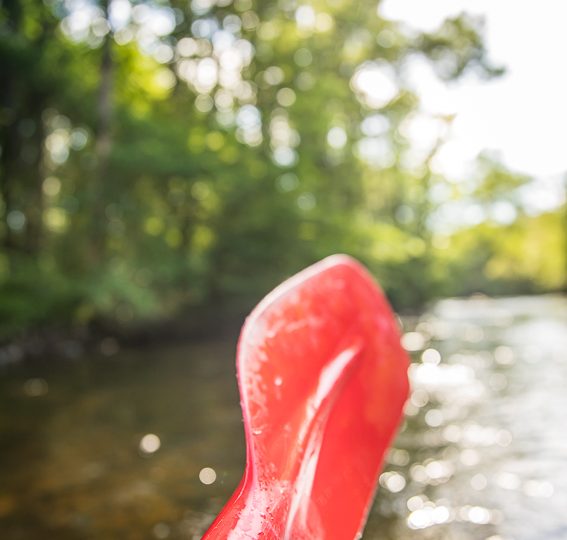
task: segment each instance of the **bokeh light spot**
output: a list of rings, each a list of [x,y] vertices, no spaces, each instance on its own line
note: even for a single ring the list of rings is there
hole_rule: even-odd
[[[204,467],[206,468],[201,469],[199,473],[199,479],[203,484],[208,485],[212,484],[216,481],[217,475],[215,470],[209,467]]]

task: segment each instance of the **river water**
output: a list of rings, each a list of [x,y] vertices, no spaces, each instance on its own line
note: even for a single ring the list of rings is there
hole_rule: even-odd
[[[198,539],[238,482],[244,465],[244,445],[234,370],[234,341],[121,351],[112,340],[104,340],[99,356],[69,360],[47,358],[42,363],[0,365],[0,539]],[[404,319],[404,346],[412,353],[412,394],[406,408],[406,420],[390,454],[364,535],[366,540],[567,540],[567,299],[558,296],[497,299],[442,300],[419,318]]]

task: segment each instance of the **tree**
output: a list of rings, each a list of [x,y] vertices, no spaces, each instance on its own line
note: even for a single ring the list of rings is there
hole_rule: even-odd
[[[165,315],[184,305],[218,305],[226,300],[245,304],[296,270],[330,253],[342,251],[361,258],[378,275],[397,306],[417,306],[438,293],[468,290],[441,272],[434,220],[440,206],[435,193],[455,191],[430,165],[444,141],[451,118],[430,118],[423,112],[408,75],[416,62],[428,64],[443,80],[452,81],[471,71],[490,78],[500,72],[486,61],[480,22],[465,15],[445,21],[435,33],[419,33],[382,17],[371,0],[303,3],[243,0],[202,0],[165,2],[118,0],[76,4],[30,0],[3,4],[0,37],[0,57],[6,82],[2,87],[1,166],[4,263],[1,288],[7,294],[3,312],[20,312],[16,328],[50,319],[86,322],[101,316],[126,322],[144,315]],[[497,163],[482,157],[473,198],[488,208],[497,201],[511,201],[523,179],[509,174]],[[430,136],[426,147],[416,150],[411,134],[414,123],[425,122]],[[468,251],[454,265],[466,281]],[[43,299],[41,310],[29,300],[40,292]]]

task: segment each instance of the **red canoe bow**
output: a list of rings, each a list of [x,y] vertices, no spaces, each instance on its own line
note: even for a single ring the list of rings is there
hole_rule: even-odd
[[[275,289],[255,308],[244,324],[238,345],[237,369],[247,448],[246,470],[238,488],[205,535],[205,540],[244,539],[287,540],[351,540],[359,536],[364,526],[386,452],[397,430],[408,391],[407,368],[409,359],[401,346],[396,320],[382,292],[366,270],[351,258],[337,254],[304,270]]]

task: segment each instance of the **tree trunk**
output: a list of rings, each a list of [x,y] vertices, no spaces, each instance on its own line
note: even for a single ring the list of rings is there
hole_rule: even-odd
[[[3,131],[1,144],[2,150],[0,164],[1,164],[0,175],[0,190],[3,206],[3,228],[2,245],[5,250],[12,250],[16,248],[17,244],[14,232],[8,224],[8,217],[11,211],[15,209],[14,200],[14,189],[17,159],[19,152],[18,148],[19,142],[17,135],[16,123],[13,120]]]
[[[33,160],[29,165],[29,169],[26,203],[25,207],[26,223],[24,246],[25,252],[37,257],[41,249],[43,233],[43,218],[44,208],[43,181],[45,176],[44,169],[44,152],[45,130],[42,118],[42,113],[45,107],[44,98],[32,91],[30,108],[33,112],[31,118],[36,126],[30,142],[35,152]]]
[[[114,70],[112,58],[112,37],[109,32],[104,39],[101,52],[100,77],[97,105],[97,125],[95,147],[97,165],[91,187],[89,201],[91,208],[90,239],[91,263],[98,264],[103,260],[105,255],[107,231],[105,209],[108,201],[109,169],[109,158],[112,146],[112,93]],[[103,8],[106,15],[109,2],[103,2]]]
[[[0,154],[0,190],[3,206],[3,226],[2,246],[7,250],[14,250],[18,245],[13,231],[8,225],[8,214],[15,209],[14,192],[18,158],[20,154],[20,140],[17,129],[18,115],[18,94],[16,86],[17,72],[13,65],[3,66],[2,81],[0,88],[0,108],[5,123],[0,132],[0,144],[2,150]],[[7,18],[8,26],[15,33],[20,26],[23,12],[20,3],[15,0],[7,0],[4,4],[4,10]]]

